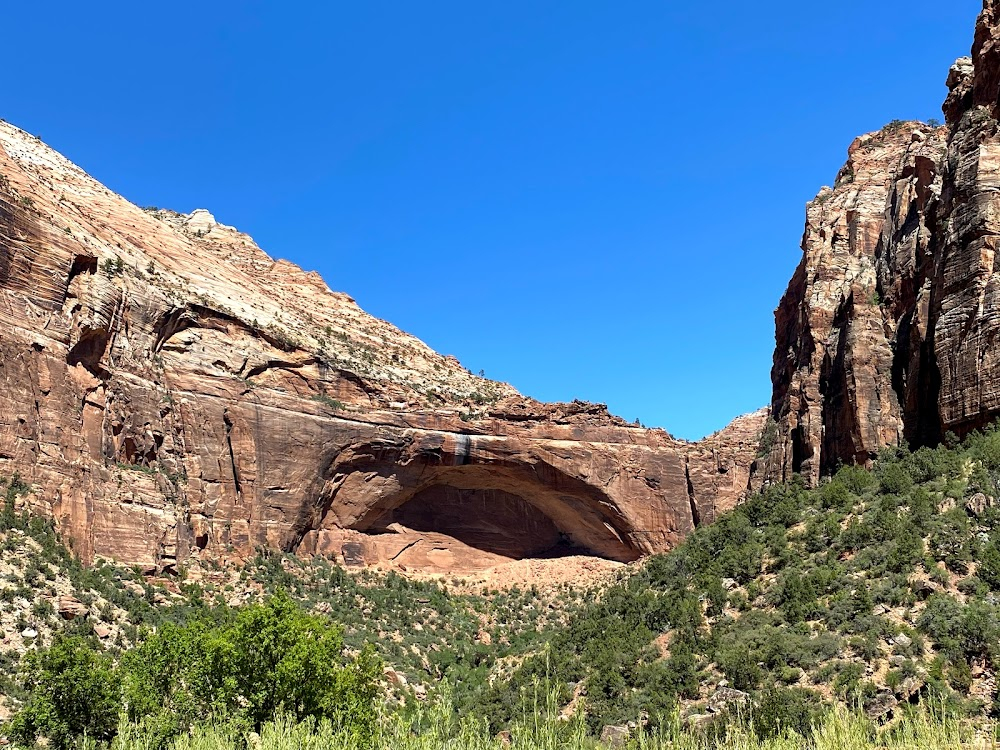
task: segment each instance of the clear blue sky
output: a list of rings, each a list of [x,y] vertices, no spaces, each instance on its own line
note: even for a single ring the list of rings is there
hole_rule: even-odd
[[[939,118],[948,65],[970,49],[979,0],[839,0],[835,2],[736,1],[399,2],[52,2],[5,6],[3,117],[39,136],[132,202],[189,211],[200,206],[252,235],[267,252],[319,271],[333,288],[350,293],[365,308],[478,370],[543,400],[606,401],[615,413],[694,439],[769,401],[774,309],[799,256],[804,204],[837,173],[852,137],[896,118]]]

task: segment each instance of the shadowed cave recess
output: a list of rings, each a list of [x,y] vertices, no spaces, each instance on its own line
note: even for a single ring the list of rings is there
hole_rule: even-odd
[[[589,549],[574,546],[569,535],[560,531],[549,517],[519,496],[497,489],[475,490],[436,485],[419,492],[402,505],[383,514],[369,529],[369,533],[386,533],[400,527],[422,533],[451,537],[457,543],[478,551],[511,559],[559,557],[568,554],[593,554]]]
[[[399,552],[392,553],[389,562],[411,564],[430,571],[451,572],[473,571],[511,561],[554,559],[571,556],[589,556],[620,561],[631,561],[641,556],[608,523],[596,544],[589,534],[573,527],[563,528],[539,507],[520,495],[495,488],[464,488],[441,484],[434,484],[416,492],[408,499],[356,527],[368,537],[393,536],[402,546]],[[566,496],[561,502],[576,505],[576,499]],[[345,560],[350,557],[350,545],[345,545]]]
[[[637,560],[642,554],[630,538],[628,522],[599,489],[544,463],[525,463],[514,460],[480,463],[466,455],[444,451],[405,457],[376,452],[356,457],[345,480],[333,494],[331,506],[345,528],[342,537],[327,525],[329,537],[319,530],[318,552],[339,554],[347,564],[385,563],[443,573],[481,570],[512,561],[587,556],[622,562]],[[335,509],[351,506],[356,509],[350,521]]]

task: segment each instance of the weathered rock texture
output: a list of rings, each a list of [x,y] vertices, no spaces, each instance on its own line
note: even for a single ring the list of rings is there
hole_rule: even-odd
[[[665,431],[636,428],[590,404],[545,405],[520,397],[510,386],[475,377],[457,362],[359,309],[348,296],[330,291],[318,276],[269,257],[248,238],[200,209],[189,215],[137,209],[17,127],[0,125],[0,475],[18,473],[34,487],[34,509],[51,514],[79,553],[164,568],[195,556],[247,555],[259,546],[327,555],[355,564],[393,564],[438,571],[477,568],[513,558],[585,552],[620,561],[667,549],[701,522],[734,505],[745,492],[764,415],[751,415],[698,445],[674,440]]]
[[[808,207],[802,259],[777,310],[772,409],[775,438],[761,474],[774,478],[800,472],[813,482],[841,462],[868,462],[882,446],[934,444],[949,430],[961,435],[1000,416],[1000,278],[993,271],[1000,224],[1000,1],[987,0],[977,25],[972,57],[959,60],[949,72],[944,127],[898,122],[854,142],[833,190],[826,187]]]

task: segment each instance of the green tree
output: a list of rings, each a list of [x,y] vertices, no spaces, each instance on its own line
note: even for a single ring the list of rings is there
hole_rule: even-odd
[[[84,735],[102,742],[112,739],[117,726],[120,702],[120,681],[110,657],[94,648],[88,641],[78,636],[57,636],[50,647],[27,653],[23,660],[20,678],[22,687],[28,694],[28,698],[11,722],[11,737],[22,744],[31,745],[40,737],[46,738],[51,747],[61,750],[71,747],[77,738]]]
[[[800,688],[773,687],[762,692],[751,712],[752,725],[757,736],[763,739],[777,737],[789,730],[794,731],[804,738],[810,736],[813,727],[822,714],[818,697],[814,692]]]
[[[788,622],[793,624],[809,618],[813,615],[817,605],[816,591],[810,579],[801,575],[799,571],[793,569],[782,578],[779,594],[780,599],[779,605]]]
[[[976,575],[995,591],[1000,590],[1000,547],[995,536],[984,547],[980,554]]]
[[[344,657],[341,629],[327,618],[306,613],[285,594],[279,594],[264,604],[243,608],[231,622],[219,626],[197,621],[184,626],[165,626],[124,658],[126,704],[132,720],[141,720],[158,728],[163,739],[202,720],[234,722],[257,730],[267,721],[283,713],[298,721],[308,718],[328,718],[369,738],[375,729],[375,707],[382,667],[369,645],[354,659]]]
[[[876,475],[878,479],[880,491],[886,494],[902,494],[908,491],[913,485],[913,480],[904,466],[891,459],[881,459],[876,468]]]
[[[757,689],[763,677],[763,671],[758,664],[757,655],[752,653],[744,643],[736,643],[719,650],[716,656],[716,661],[719,668],[736,689],[747,691]]]

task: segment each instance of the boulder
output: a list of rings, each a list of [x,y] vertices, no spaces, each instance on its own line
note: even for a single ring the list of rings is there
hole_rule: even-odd
[[[66,620],[72,620],[78,617],[85,617],[89,612],[89,608],[78,600],[71,596],[61,596],[58,600],[57,610],[60,616]]]
[[[889,718],[899,702],[893,693],[888,691],[883,691],[870,698],[864,705],[865,714],[871,719],[875,720]]]
[[[972,515],[978,518],[982,517],[988,509],[992,507],[994,502],[993,498],[988,496],[983,493],[979,492],[967,499],[966,504],[967,511]]]
[[[909,648],[912,644],[912,639],[904,633],[900,633],[893,638],[892,641],[893,644],[901,648]]]
[[[749,694],[745,692],[729,687],[718,687],[711,697],[707,700],[707,709],[713,713],[720,713],[732,707],[745,704],[749,701]]]
[[[926,678],[919,676],[905,678],[896,692],[900,700],[909,700],[926,686]]]
[[[630,735],[630,730],[627,726],[617,725],[605,725],[602,730],[600,738],[601,743],[610,748],[619,748],[625,745]]]
[[[390,667],[384,667],[383,674],[389,682],[391,684],[404,689],[408,684],[408,680],[404,674]]]
[[[713,722],[718,717],[714,714],[710,713],[698,714],[700,713],[693,713],[685,717],[684,722],[686,726],[694,730],[703,729]]]

